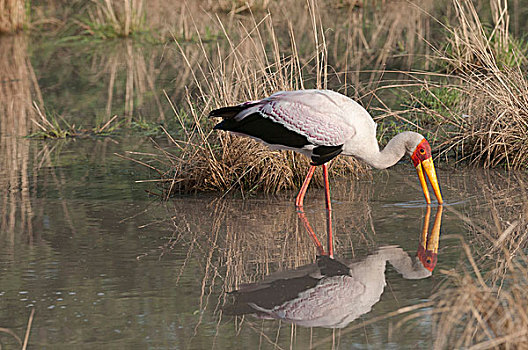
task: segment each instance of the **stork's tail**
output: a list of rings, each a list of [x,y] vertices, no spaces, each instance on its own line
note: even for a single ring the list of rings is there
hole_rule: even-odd
[[[209,117],[215,117],[224,119],[221,122],[214,126],[214,130],[218,130],[233,131],[239,126],[238,120],[235,119],[236,116],[242,113],[249,108],[250,108],[257,104],[260,101],[250,101],[234,106],[228,106],[213,110],[209,113]]]
[[[227,119],[231,119],[233,118],[241,112],[257,104],[260,101],[250,101],[237,105],[224,107],[213,110],[209,113],[209,117],[219,117],[225,120]]]
[[[238,106],[232,106],[224,107],[217,109],[213,110],[209,113],[209,117],[219,117],[223,119],[230,119],[234,117],[243,110],[246,108],[240,105],[236,105]]]

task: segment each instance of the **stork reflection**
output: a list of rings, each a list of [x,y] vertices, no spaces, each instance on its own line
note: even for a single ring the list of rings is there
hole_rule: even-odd
[[[419,243],[416,256],[412,257],[398,246],[381,246],[373,253],[359,260],[346,264],[332,258],[333,251],[331,231],[328,232],[328,247],[326,252],[317,238],[303,212],[299,212],[299,216],[318,250],[316,263],[303,266],[297,269],[271,274],[259,282],[244,285],[232,293],[235,301],[224,309],[225,313],[233,315],[253,314],[257,317],[265,319],[276,319],[307,327],[342,328],[360,316],[369,312],[380,299],[386,284],[385,276],[386,262],[390,263],[404,279],[421,279],[429,277],[436,266],[442,213],[442,206],[438,207],[434,223],[430,232],[428,231],[431,209],[428,205],[424,221],[424,227],[419,236]]]

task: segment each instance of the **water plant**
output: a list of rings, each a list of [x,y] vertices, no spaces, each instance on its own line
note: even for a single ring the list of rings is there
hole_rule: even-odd
[[[103,123],[97,125],[91,129],[84,129],[81,127],[77,127],[73,124],[68,123],[66,119],[53,113],[46,113],[41,110],[37,103],[34,103],[34,108],[38,119],[33,119],[33,123],[38,127],[37,131],[31,133],[26,137],[41,139],[57,139],[73,137],[78,137],[94,135],[107,135],[118,130],[119,124],[114,122],[119,117],[116,115]]]
[[[34,124],[39,128],[39,130],[29,135],[29,137],[34,138],[62,138],[71,137],[76,134],[75,125],[71,125],[63,118],[58,117],[51,113],[43,113],[38,105],[34,103],[36,114],[39,118],[38,120],[33,119]]]

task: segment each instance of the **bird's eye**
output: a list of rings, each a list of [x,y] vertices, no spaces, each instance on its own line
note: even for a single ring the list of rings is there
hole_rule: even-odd
[[[431,262],[431,259],[428,259],[426,260],[428,264],[429,263]]]
[[[419,151],[420,154],[425,154],[425,149],[421,148]]]

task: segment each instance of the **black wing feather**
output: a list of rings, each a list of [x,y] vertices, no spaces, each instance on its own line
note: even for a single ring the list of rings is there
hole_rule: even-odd
[[[280,145],[288,147],[301,149],[306,146],[311,144],[305,136],[287,128],[283,124],[276,122],[260,113],[253,113],[238,120],[234,118],[242,111],[255,105],[255,103],[246,103],[241,105],[219,108],[210,112],[209,117],[220,117],[224,120],[216,125],[213,129],[234,132],[254,137],[272,145]],[[332,146],[318,145],[312,145],[315,146],[312,153],[311,162],[312,165],[321,165],[331,160],[341,153],[343,149],[343,145]]]
[[[311,165],[321,165],[329,161],[339,155],[343,150],[343,145],[336,146],[318,146],[313,149],[311,160],[312,160]]]
[[[209,113],[209,117],[220,117],[224,119],[230,119],[234,118],[237,114],[246,109],[254,105],[255,104],[247,103],[246,104],[242,104],[234,106],[223,107],[218,109],[213,110]]]
[[[237,120],[233,118],[225,119],[214,127],[214,129],[234,132],[243,134],[257,138],[269,144],[276,145],[281,145],[294,148],[301,148],[309,144],[309,143],[306,137],[291,130],[290,130],[280,123],[275,122],[259,113],[253,113],[240,120]]]

